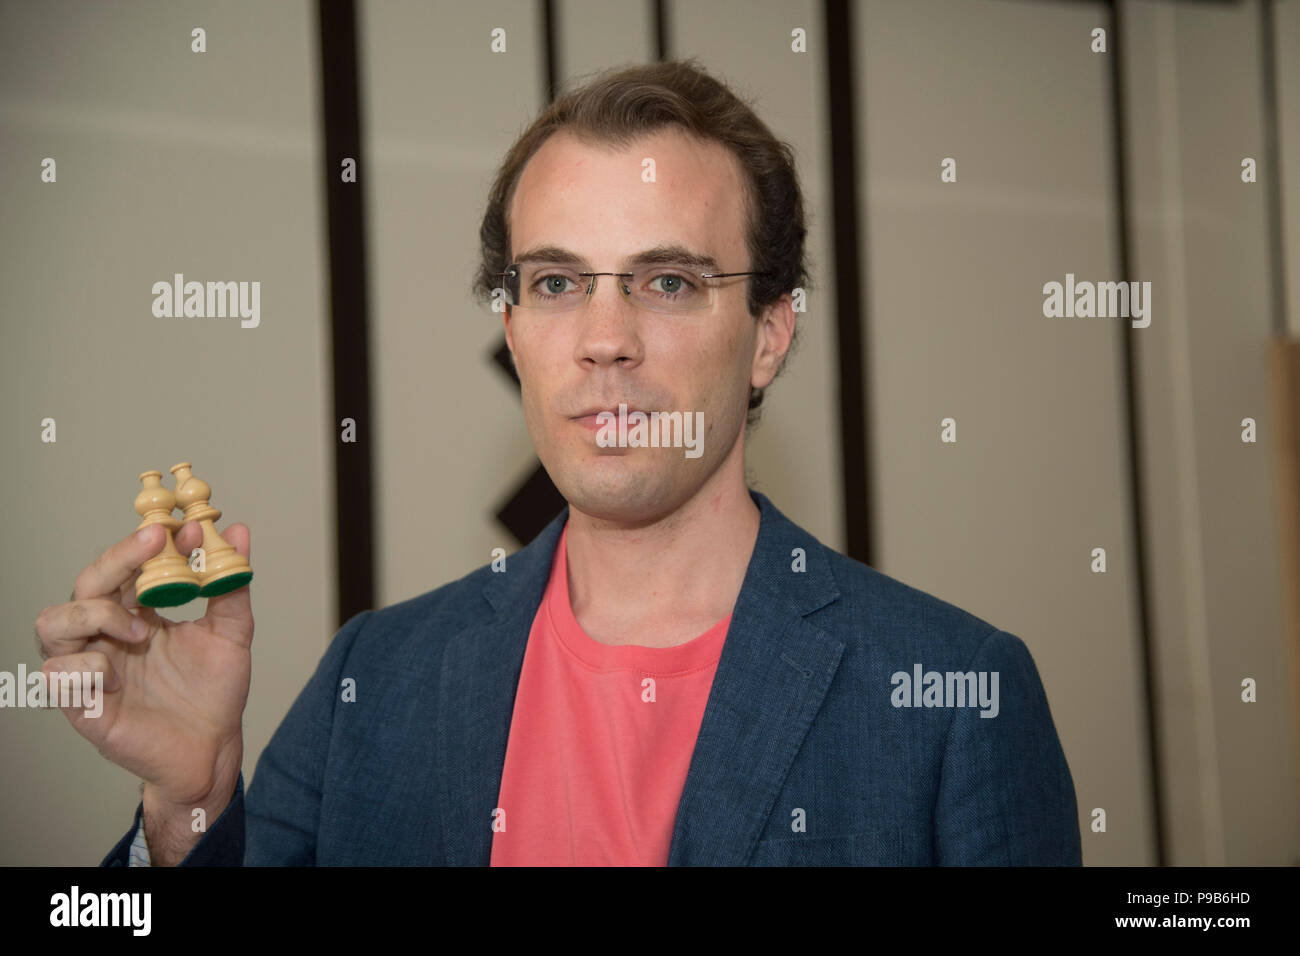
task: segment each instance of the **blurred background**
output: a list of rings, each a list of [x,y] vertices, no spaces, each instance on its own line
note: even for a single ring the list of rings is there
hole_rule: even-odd
[[[809,206],[813,272],[798,352],[769,394],[748,455],[753,486],[824,542],[1022,637],[1039,667],[1076,787],[1086,865],[1300,863],[1300,607],[1300,3],[1034,0],[663,0],[224,2],[0,2],[0,291],[1,325],[0,670],[40,669],[32,629],[42,607],[65,601],[76,573],[137,525],[138,473],[189,459],[229,521],[251,526],[257,635],[246,727],[246,777],[343,619],[436,588],[529,539],[556,511],[556,498],[532,451],[503,349],[500,317],[469,297],[487,188],[506,149],[548,99],[601,68],[689,55],[732,86],[795,151]],[[0,864],[96,864],[131,824],[139,782],[102,759],[55,711],[0,709]],[[1045,317],[1043,285],[1078,280],[1151,282],[1151,321]],[[260,281],[260,320],[154,317],[153,283]],[[956,421],[957,442],[939,440],[943,419]],[[340,440],[342,419],[356,421],[355,441]],[[201,600],[169,616],[199,617]]]

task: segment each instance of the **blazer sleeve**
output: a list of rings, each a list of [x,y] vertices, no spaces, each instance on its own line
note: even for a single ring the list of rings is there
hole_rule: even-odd
[[[302,690],[258,760],[253,782],[245,795],[242,772],[231,801],[179,866],[313,865],[326,761],[329,753],[335,707],[339,699],[342,671],[356,639],[373,611],[364,611],[351,618],[337,633],[308,683]],[[142,818],[142,803],[137,807],[134,825],[101,862],[102,866],[129,866],[130,847]]]
[[[997,716],[980,716],[994,708],[956,707],[945,744],[939,791],[935,811],[935,860],[941,865],[1013,865],[1018,866],[1081,865],[1080,831],[1074,786],[1037,669],[1023,640],[1003,631],[994,631],[984,640],[968,670],[988,673],[998,673]]]

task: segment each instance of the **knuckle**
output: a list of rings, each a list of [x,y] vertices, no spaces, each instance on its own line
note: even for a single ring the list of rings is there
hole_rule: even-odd
[[[89,620],[89,613],[86,607],[80,603],[74,603],[69,607],[68,614],[68,622],[71,627],[77,629],[81,629],[85,627]]]
[[[89,623],[89,628],[101,633],[108,626],[116,620],[114,603],[105,599],[98,599],[87,602],[87,619]]]

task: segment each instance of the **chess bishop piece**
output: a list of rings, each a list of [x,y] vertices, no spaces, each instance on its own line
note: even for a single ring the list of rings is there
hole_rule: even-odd
[[[134,508],[143,519],[137,531],[153,524],[162,524],[166,530],[166,545],[159,554],[144,562],[135,586],[138,604],[148,607],[172,607],[186,604],[200,594],[200,579],[174,545],[173,534],[182,524],[171,514],[176,505],[174,494],[161,484],[162,472],[150,469],[138,476],[144,487],[135,499]]]
[[[203,536],[202,547],[205,553],[205,569],[198,574],[200,585],[199,596],[212,597],[236,590],[248,584],[254,576],[249,562],[218,534],[213,522],[221,517],[221,511],[209,504],[211,490],[208,484],[192,474],[190,462],[182,462],[169,469],[176,478],[176,504],[184,511],[184,521],[197,520],[200,524]]]

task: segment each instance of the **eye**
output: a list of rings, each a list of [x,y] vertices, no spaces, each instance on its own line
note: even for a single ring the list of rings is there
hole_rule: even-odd
[[[669,295],[673,295],[688,291],[692,288],[691,284],[684,275],[673,273],[663,273],[653,278],[650,282],[661,282],[662,284],[656,291]]]
[[[541,287],[537,290],[544,294],[558,295],[570,291],[565,287],[565,283],[574,281],[567,276],[560,274],[550,274],[538,278],[534,285]]]

